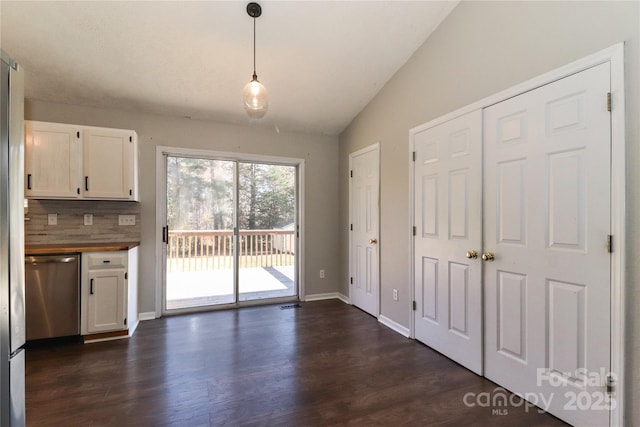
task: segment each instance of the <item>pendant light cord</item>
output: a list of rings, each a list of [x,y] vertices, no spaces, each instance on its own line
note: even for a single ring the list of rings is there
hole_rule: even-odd
[[[257,80],[256,67],[256,19],[254,16],[253,29],[253,66],[254,64],[253,78],[255,80]]]

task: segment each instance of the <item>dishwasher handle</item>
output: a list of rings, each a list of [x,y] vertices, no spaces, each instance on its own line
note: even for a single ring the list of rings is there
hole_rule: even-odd
[[[25,264],[29,264],[34,265],[52,263],[70,263],[78,260],[76,256],[67,256],[59,257],[61,256],[50,257],[32,256],[30,257],[25,257]]]

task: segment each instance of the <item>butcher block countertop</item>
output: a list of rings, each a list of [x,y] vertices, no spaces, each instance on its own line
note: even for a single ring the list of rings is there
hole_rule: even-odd
[[[90,252],[117,251],[128,250],[133,248],[139,246],[140,242],[113,242],[97,243],[94,242],[90,243],[77,243],[55,244],[43,244],[25,245],[25,255],[32,255],[53,254],[75,252]]]

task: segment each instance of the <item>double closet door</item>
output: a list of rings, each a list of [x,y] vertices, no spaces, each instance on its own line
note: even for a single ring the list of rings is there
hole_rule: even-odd
[[[416,163],[415,168],[415,335],[418,340],[566,421],[576,425],[609,425],[606,373],[610,371],[610,254],[607,247],[610,231],[611,123],[606,101],[611,84],[608,62],[415,134]]]

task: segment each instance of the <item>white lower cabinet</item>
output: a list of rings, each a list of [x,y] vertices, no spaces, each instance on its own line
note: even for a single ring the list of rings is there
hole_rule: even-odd
[[[93,333],[125,329],[125,323],[124,309],[125,301],[125,279],[126,271],[123,269],[106,269],[102,270],[90,271],[88,276],[90,284],[90,288],[87,306],[87,332]]]
[[[107,332],[130,330],[131,334],[137,323],[137,317],[134,321],[133,329],[128,324],[128,317],[133,314],[136,318],[137,307],[129,307],[130,299],[133,306],[137,301],[136,274],[130,275],[130,269],[137,273],[137,247],[128,251],[96,252],[82,253],[82,289],[81,330],[82,336]]]

